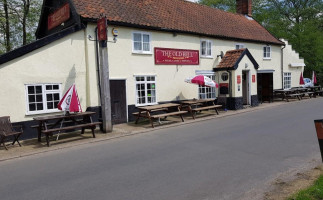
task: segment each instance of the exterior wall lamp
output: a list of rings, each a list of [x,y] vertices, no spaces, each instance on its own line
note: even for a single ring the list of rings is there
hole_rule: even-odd
[[[223,51],[222,50],[218,56],[217,54],[217,57],[221,57],[221,59],[222,59],[224,55]]]

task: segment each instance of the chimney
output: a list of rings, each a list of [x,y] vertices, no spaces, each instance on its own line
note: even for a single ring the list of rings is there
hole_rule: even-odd
[[[249,15],[247,16],[252,16],[252,0],[236,0],[236,11],[238,14]]]

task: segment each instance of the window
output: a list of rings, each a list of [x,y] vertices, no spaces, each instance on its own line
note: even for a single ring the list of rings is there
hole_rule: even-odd
[[[285,73],[284,74],[284,89],[290,89],[291,87],[291,73],[289,72]]]
[[[236,44],[235,47],[237,49],[241,49],[245,48],[245,45],[243,44]]]
[[[136,104],[139,105],[147,105],[156,104],[156,81],[155,76],[137,76],[136,78],[135,76],[136,88]]]
[[[222,81],[227,81],[228,79],[228,73],[225,72],[221,74],[221,77]]]
[[[266,59],[271,59],[271,47],[269,46],[264,46],[263,49],[263,58]]]
[[[57,106],[61,98],[61,84],[31,84],[25,86],[26,93],[27,99],[27,114],[37,114],[51,112],[58,111]]]
[[[205,87],[199,86],[199,99],[215,98],[216,98],[216,89],[213,87]],[[213,80],[215,80],[215,75],[204,75],[212,79]]]
[[[138,32],[134,32],[133,35],[133,52],[136,53],[145,53],[150,54],[151,52],[151,35],[150,33]]]
[[[201,40],[201,57],[212,57],[212,42],[209,40]]]

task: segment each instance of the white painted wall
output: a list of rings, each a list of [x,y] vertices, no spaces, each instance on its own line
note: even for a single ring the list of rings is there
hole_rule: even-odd
[[[292,49],[292,45],[289,44],[287,40],[281,39],[286,45],[284,49],[283,50],[283,71],[286,72],[290,72],[291,74],[291,86],[294,87],[298,87],[300,86],[299,83],[301,72],[305,71],[304,70],[305,63],[303,58],[300,58],[299,54],[294,50]],[[297,67],[291,67],[292,62],[293,63],[298,64],[300,65]],[[311,79],[313,77],[307,77]]]
[[[157,102],[175,100],[177,96],[180,99],[185,99],[198,98],[198,93],[197,86],[188,84],[184,82],[185,78],[195,75],[195,70],[211,70],[218,65],[221,60],[218,56],[221,51],[225,52],[229,50],[235,49],[235,44],[240,42],[234,41],[220,40],[204,37],[200,37],[184,34],[177,34],[176,36],[171,33],[136,29],[121,27],[110,26],[108,31],[109,37],[109,41],[113,41],[111,32],[112,28],[117,28],[119,33],[118,39],[116,43],[108,43],[108,49],[110,69],[110,79],[127,79],[127,100],[128,105],[135,104],[135,82],[134,75],[157,75],[157,82],[156,86],[157,92]],[[213,58],[200,58],[200,65],[154,65],[154,54],[146,55],[132,53],[132,31],[142,31],[151,33],[152,41],[152,49],[156,47],[185,49],[200,50],[200,39],[208,39],[213,41]],[[259,65],[259,69],[274,69],[274,88],[281,88],[281,54],[280,46],[272,46],[272,59],[268,60],[263,60],[263,47],[267,44],[262,44],[244,43]],[[93,37],[95,25],[88,26],[88,33],[92,32]]]
[[[0,65],[0,90],[2,93],[0,105],[0,116],[10,115],[13,122],[31,120],[36,115],[26,115],[27,110],[26,99],[25,84],[35,84],[39,83],[43,84],[48,83],[62,83],[62,92],[64,93],[75,82],[82,108],[85,110],[87,106],[94,105],[98,105],[98,101],[88,102],[86,96],[88,84],[86,69],[86,65],[87,61],[85,51],[84,31],[80,31],[58,40],[50,44],[40,48],[21,57]],[[95,84],[95,80],[91,80]]]
[[[176,34],[164,32],[152,31],[121,27],[110,26],[108,30],[109,41],[113,41],[111,32],[112,28],[117,28],[119,32],[117,43],[108,42],[108,47],[110,79],[122,79],[127,80],[127,105],[134,105],[136,101],[135,96],[135,75],[157,75],[156,89],[157,90],[157,102],[198,98],[198,86],[184,82],[185,78],[195,75],[196,71],[201,70],[206,70],[211,71],[220,63],[220,57],[217,57],[221,51],[225,52],[229,50],[235,49],[235,44],[242,42],[221,40],[184,34]],[[30,120],[36,115],[26,115],[25,84],[48,83],[62,83],[63,88],[62,93],[64,93],[72,83],[76,83],[77,88],[83,110],[90,106],[100,106],[97,76],[97,69],[95,43],[87,38],[89,34],[95,39],[95,24],[89,24],[86,30],[81,31],[74,33],[25,55],[3,64],[0,67],[0,88],[3,94],[0,104],[0,116],[10,115],[13,122]],[[213,58],[200,58],[200,65],[155,65],[153,53],[148,55],[138,54],[132,53],[132,31],[139,31],[150,32],[152,37],[152,52],[155,47],[200,50],[200,39],[208,39],[213,41]],[[281,59],[279,46],[272,46],[272,60],[263,60],[262,56],[264,44],[244,43],[260,66],[259,69],[274,69],[274,88],[281,88],[281,78],[280,63]]]
[[[232,97],[241,97],[243,96],[242,78],[243,71],[249,71],[250,95],[257,95],[257,78],[255,83],[252,83],[252,75],[256,75],[257,77],[257,71],[254,67],[252,62],[250,60],[246,54],[240,62],[237,69],[232,73],[233,79],[232,83],[233,87],[233,92]],[[237,78],[238,74],[241,78],[241,84],[239,84],[237,82]],[[240,85],[240,90],[238,90],[239,85]]]

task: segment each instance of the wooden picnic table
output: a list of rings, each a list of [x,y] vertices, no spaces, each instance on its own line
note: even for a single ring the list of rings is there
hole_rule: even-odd
[[[287,102],[289,102],[289,98],[296,97],[297,97],[298,100],[300,100],[306,95],[308,95],[311,99],[311,97],[316,94],[309,89],[311,88],[297,87],[293,87],[295,88],[287,89],[278,89],[274,90],[274,93],[277,97],[277,95],[281,95],[283,101],[285,98]]]
[[[300,95],[297,89],[276,89],[275,91],[274,89],[274,93],[277,97],[277,95],[281,95],[282,100],[286,99],[287,102],[289,102],[289,98],[293,97],[297,97],[298,100],[301,100],[301,93]]]
[[[302,99],[302,98],[306,96],[304,95],[308,95],[309,98],[312,98],[312,96],[316,97],[316,95],[314,91],[313,91],[311,87],[295,87],[291,89],[295,91],[295,93],[301,94],[300,98]]]
[[[160,121],[160,118],[175,115],[179,115],[184,123],[183,115],[182,117],[182,115],[188,112],[186,111],[181,111],[180,108],[181,105],[180,104],[172,103],[164,103],[166,104],[161,104],[146,106],[137,107],[139,111],[140,112],[133,113],[133,115],[137,116],[136,122],[135,123],[137,124],[139,120],[140,117],[149,119],[153,128],[154,128],[153,119],[159,119]],[[157,113],[159,112],[165,112],[163,113]],[[174,109],[175,111],[171,110]]]
[[[38,125],[32,126],[32,128],[37,128],[38,132],[38,141],[41,142],[41,134],[45,134],[46,135],[46,139],[47,145],[48,147],[50,145],[49,140],[49,136],[52,136],[54,132],[59,132],[68,130],[72,130],[76,129],[81,128],[82,130],[81,134],[83,134],[85,129],[91,129],[92,131],[93,138],[95,138],[94,128],[95,129],[97,124],[98,125],[102,123],[103,122],[93,122],[92,117],[92,115],[96,113],[94,112],[80,112],[82,113],[65,114],[46,116],[32,118],[36,121],[38,121]]]
[[[191,114],[194,120],[196,112],[204,110],[207,110],[214,109],[217,114],[219,114],[217,108],[219,108],[223,106],[221,105],[215,105],[214,101],[216,100],[214,99],[195,99],[191,100],[187,100],[181,101],[182,109],[182,110],[186,108]]]
[[[316,86],[309,87],[309,90],[314,93],[314,95],[313,93],[314,97],[318,96],[318,95],[322,96],[323,94],[323,90],[322,90],[320,85]]]

